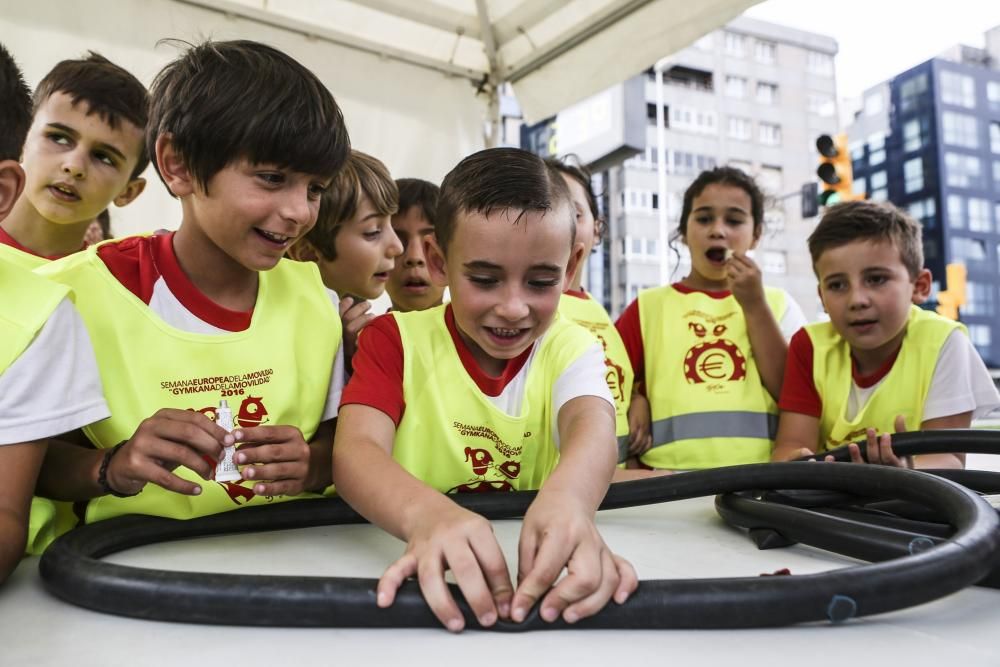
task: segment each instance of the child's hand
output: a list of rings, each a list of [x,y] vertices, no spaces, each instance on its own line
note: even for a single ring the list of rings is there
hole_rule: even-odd
[[[561,616],[568,624],[599,612],[611,597],[621,605],[637,587],[638,581],[635,571],[627,561],[611,553],[598,532],[591,513],[578,506],[578,498],[567,494],[551,493],[537,498],[526,514],[519,544],[518,585],[512,604],[511,618],[516,622],[523,621],[531,607],[542,597],[540,614],[544,621],[552,622]],[[565,567],[569,573],[550,589]]]
[[[355,303],[354,297],[346,296],[339,302],[339,311],[343,326],[343,340],[345,367],[350,369],[350,362],[357,347],[357,340],[360,330],[376,316],[368,312],[372,308],[369,301],[359,301]]]
[[[754,306],[766,303],[761,272],[755,262],[744,254],[733,254],[726,263],[726,273],[732,294],[741,307],[745,309],[749,306]]]
[[[891,437],[890,433],[877,434],[874,428],[867,428],[866,433],[867,462],[871,464],[885,465],[910,469],[914,467],[912,457],[898,457],[893,450],[891,444]],[[848,445],[852,463],[864,463],[865,459],[861,455],[859,446],[855,442]],[[895,432],[900,433],[906,431],[905,419],[901,414],[895,418]]]
[[[294,495],[325,485],[317,481],[317,472],[312,464],[313,452],[298,428],[291,426],[264,425],[250,428],[240,428],[233,431],[233,435],[240,444],[233,459],[240,465],[245,465],[241,472],[244,479],[270,481],[254,484],[254,494],[263,496]]]
[[[176,467],[183,465],[207,480],[211,479],[214,472],[214,464],[209,462],[219,460],[224,445],[233,445],[234,437],[203,414],[191,410],[161,409],[151,417],[142,421],[133,435],[111,460],[106,471],[108,484],[116,491],[123,494],[134,494],[140,492],[146,484],[151,482],[168,490],[187,495],[199,495],[202,487],[172,473]]]
[[[384,608],[392,604],[400,586],[406,578],[416,576],[425,599],[434,614],[449,631],[458,632],[464,628],[464,619],[445,582],[445,570],[450,569],[463,595],[482,626],[491,626],[500,618],[508,618],[513,590],[505,559],[488,520],[449,501],[450,508],[423,516],[410,537],[405,553],[385,571],[377,586],[377,606]]]
[[[628,452],[630,456],[639,456],[649,450],[652,446],[651,421],[651,408],[647,397],[639,393],[633,393],[628,411],[629,435],[629,447]]]

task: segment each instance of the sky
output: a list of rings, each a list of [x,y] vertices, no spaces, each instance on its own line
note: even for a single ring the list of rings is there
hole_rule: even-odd
[[[844,100],[859,98],[864,90],[935,56],[957,43],[983,47],[983,32],[1000,24],[1000,0],[843,0],[823,2],[819,0],[766,0],[746,11],[746,16],[831,36],[838,41],[839,51],[835,64],[839,96]]]

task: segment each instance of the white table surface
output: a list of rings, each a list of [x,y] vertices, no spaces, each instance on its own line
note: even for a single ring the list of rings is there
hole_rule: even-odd
[[[731,666],[800,664],[814,666],[860,667],[866,665],[1000,666],[1000,590],[973,587],[927,605],[835,625],[825,624],[758,630],[554,631],[508,634],[469,631],[456,636],[439,629],[305,629],[204,626],[136,620],[97,613],[69,605],[49,595],[39,582],[36,558],[25,559],[0,591],[0,667],[40,667],[225,665],[438,665],[612,665],[616,663]],[[794,574],[812,573],[855,564],[849,559],[803,547],[758,552],[743,532],[728,528],[715,514],[710,497],[647,507],[601,512],[598,524],[612,548],[630,559],[643,579],[752,576],[786,567]],[[206,538],[144,547],[110,556],[107,560],[136,566],[179,570],[376,577],[402,550],[402,544],[372,526],[341,526]],[[513,567],[520,522],[495,521],[496,532]],[[998,469],[991,457],[970,456],[969,467]]]

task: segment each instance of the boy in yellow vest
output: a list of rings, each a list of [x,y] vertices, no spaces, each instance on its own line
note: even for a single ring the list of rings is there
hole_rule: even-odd
[[[321,195],[348,156],[349,142],[339,107],[315,75],[284,53],[253,41],[230,41],[196,45],[160,72],[152,87],[147,144],[162,182],[181,203],[183,217],[177,232],[110,241],[44,267],[38,271],[75,289],[76,303],[91,334],[112,417],[83,429],[90,446],[51,446],[40,477],[39,491],[57,499],[87,501],[87,522],[130,512],[184,518],[273,502],[308,491],[321,492],[330,484],[332,426],[340,396],[343,373],[335,368],[341,337],[337,310],[314,265],[282,260],[287,248],[315,224]],[[242,443],[233,458],[242,468],[239,479],[216,482],[213,475],[224,446]],[[223,399],[232,415],[232,434],[212,419],[224,413]]]
[[[427,240],[434,237],[440,188],[431,182],[414,178],[404,178],[395,180],[399,191],[399,204],[397,213],[392,216],[391,224],[403,248],[403,253],[397,258],[386,287],[394,310],[400,312],[423,310],[440,305],[446,288],[433,282],[428,271],[425,247]]]
[[[372,156],[353,149],[344,166],[323,196],[316,226],[289,250],[289,257],[301,261],[315,262],[327,288],[339,295],[339,309],[343,322],[345,361],[349,369],[358,333],[372,318],[369,301],[382,295],[395,261],[402,251],[402,247],[390,223],[390,218],[398,209],[398,190],[385,165]]]
[[[45,451],[45,439],[109,416],[86,328],[67,297],[68,289],[40,278],[0,257],[0,488],[0,584],[6,579],[24,553],[33,489]],[[12,56],[0,44],[0,146],[0,221],[9,213],[24,185],[24,174],[17,161],[30,123],[30,93]]]
[[[463,629],[464,619],[447,589],[443,572],[450,569],[481,625],[490,626],[502,617],[520,622],[539,598],[542,619],[574,621],[597,612],[611,597],[621,604],[638,583],[631,565],[611,553],[597,531],[593,518],[614,471],[616,457],[614,405],[604,378],[603,352],[588,331],[557,315],[560,296],[575,268],[574,221],[565,182],[537,156],[515,148],[484,149],[460,161],[441,185],[436,241],[429,244],[431,277],[450,286],[452,302],[429,310],[386,314],[365,327],[355,359],[355,373],[344,394],[334,450],[334,477],[338,492],[367,518],[408,543],[406,553],[385,571],[377,589],[377,605],[390,606],[404,578],[418,576],[425,599],[441,622],[452,632]],[[519,549],[519,586],[513,590],[506,564],[488,521],[452,503],[446,493],[540,489],[524,520]],[[570,573],[545,594],[565,567]]]
[[[40,82],[35,92],[33,120],[24,145],[22,163],[26,176],[25,190],[8,218],[0,224],[0,255],[30,270],[81,249],[87,229],[93,220],[112,204],[125,207],[144,190],[145,180],[141,176],[149,162],[144,139],[149,100],[146,88],[130,73],[92,51],[85,59],[60,61]]]
[[[964,454],[922,455],[912,462],[894,455],[890,433],[911,430],[968,428],[973,418],[987,414],[1000,405],[1000,396],[962,325],[917,307],[930,295],[931,273],[924,268],[920,225],[891,205],[861,201],[832,206],[807,241],[819,284],[819,295],[831,320],[805,326],[791,340],[779,405],[781,412],[773,460],[780,461],[816,454],[862,438],[867,440],[868,462],[897,466],[935,468],[964,466]],[[862,462],[858,446],[850,445],[853,461]]]

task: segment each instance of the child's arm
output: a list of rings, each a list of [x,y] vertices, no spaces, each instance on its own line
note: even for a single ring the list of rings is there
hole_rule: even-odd
[[[639,456],[647,451],[652,447],[651,417],[651,408],[648,398],[640,392],[633,392],[627,414],[629,427],[629,456]]]
[[[346,296],[339,303],[338,307],[343,327],[343,345],[345,370],[350,374],[352,367],[352,360],[357,347],[357,339],[360,332],[376,315],[370,312],[371,302],[364,300],[356,301],[354,297]]]
[[[743,310],[751,346],[758,370],[765,388],[774,399],[779,400],[788,347],[779,325],[766,300],[760,269],[752,260],[744,255],[733,255],[725,264],[733,295]]]
[[[56,500],[78,501],[106,495],[107,491],[98,482],[100,468],[106,457],[111,455],[106,468],[106,482],[111,489],[121,494],[137,494],[148,482],[185,495],[200,495],[201,487],[172,473],[180,465],[186,466],[208,481],[215,469],[204,457],[217,461],[222,453],[222,445],[235,443],[233,436],[202,414],[191,410],[163,409],[142,422],[129,440],[123,442],[119,450],[111,456],[112,449],[94,449],[69,442],[62,438],[50,441],[38,482],[39,494]]]
[[[361,514],[375,524],[407,543],[405,554],[387,569],[379,581],[376,600],[379,607],[390,607],[400,586],[406,578],[416,576],[425,599],[435,615],[450,631],[457,632],[464,628],[464,619],[445,583],[445,571],[450,568],[458,585],[481,625],[490,627],[499,617],[508,617],[513,591],[505,560],[488,520],[458,506],[447,497],[412,476],[391,457],[396,428],[393,420],[378,409],[363,404],[346,404],[340,410],[333,454],[333,479],[339,494]]]
[[[244,479],[268,480],[254,485],[254,493],[261,496],[296,495],[306,491],[320,492],[332,483],[331,473],[334,420],[328,420],[320,424],[312,440],[308,444],[299,429],[292,426],[269,425],[235,429],[232,435],[239,444],[235,458],[237,463],[243,467],[241,473]]]
[[[776,462],[796,460],[801,457],[815,455],[818,447],[819,433],[819,418],[800,413],[782,410],[779,417],[779,422],[775,445],[771,457],[771,461]]]
[[[612,596],[621,605],[635,589],[638,582],[634,569],[628,562],[611,553],[598,532],[594,521],[596,510],[605,494],[615,467],[614,409],[606,400],[593,396],[578,396],[565,403],[559,411],[560,459],[554,471],[542,486],[525,517],[519,546],[518,587],[512,602],[511,618],[517,622],[522,621],[536,601],[543,596],[540,613],[543,619],[552,622],[561,615],[570,624],[598,612]],[[569,573],[549,590],[565,567]]]
[[[32,494],[45,451],[45,445],[41,441],[0,446],[0,488],[4,489],[0,496],[0,585],[4,582],[16,566],[24,553],[27,534]]]

